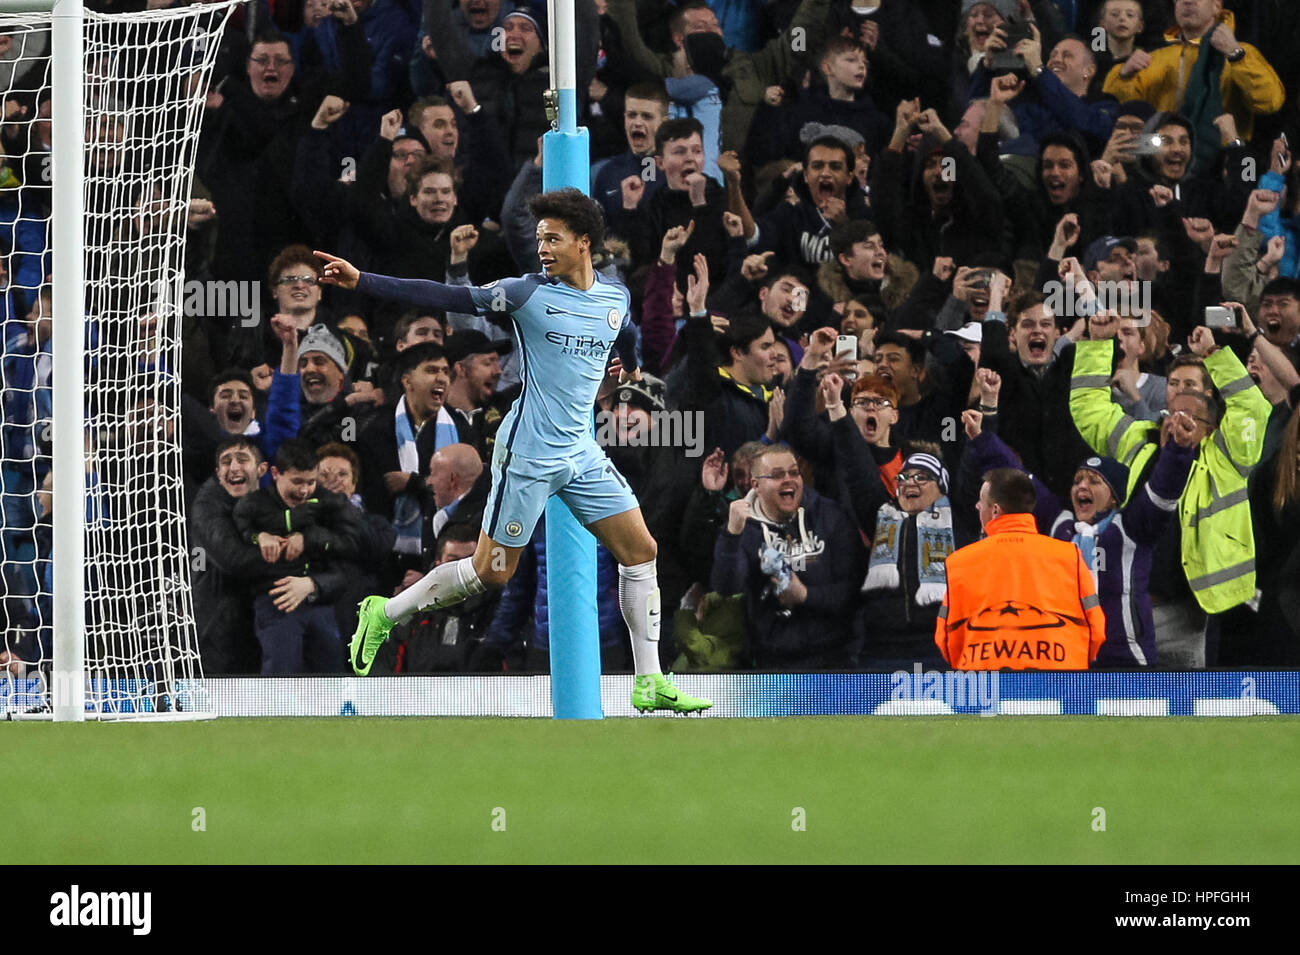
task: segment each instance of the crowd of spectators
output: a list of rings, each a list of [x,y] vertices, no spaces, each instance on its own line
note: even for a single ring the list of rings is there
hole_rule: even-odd
[[[636,492],[659,547],[666,668],[819,669],[948,666],[933,637],[945,590],[945,557],[982,536],[977,506],[985,472],[1009,466],[1033,474],[1039,531],[1078,544],[1107,618],[1097,667],[1300,666],[1300,244],[1299,3],[1269,0],[576,0],[580,123],[591,131],[591,190],[609,225],[596,267],[628,285],[646,381],[602,390],[599,408],[614,416],[608,455]],[[386,275],[477,285],[539,269],[527,199],[541,190],[541,136],[550,126],[546,4],[521,0],[265,0],[243,6],[224,33],[204,109],[188,235],[187,280],[262,283],[262,321],[187,312],[181,375],[189,535],[207,558],[193,585],[206,673],[343,672],[359,595],[398,592],[435,564],[473,552],[498,424],[523,384],[513,335],[476,316],[417,311],[320,285],[319,248]],[[423,615],[395,631],[374,672],[527,672],[547,667],[546,535],[542,524],[505,592]],[[40,409],[11,407],[11,390],[40,395],[43,305],[10,300],[5,329],[6,445],[26,439]],[[602,657],[608,670],[629,665],[612,557],[600,553],[598,577]],[[637,439],[672,414],[702,422],[703,448]],[[10,230],[9,269],[29,264]]]

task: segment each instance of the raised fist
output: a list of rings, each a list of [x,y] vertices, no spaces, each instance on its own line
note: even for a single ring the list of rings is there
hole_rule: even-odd
[[[1151,63],[1151,55],[1144,50],[1138,49],[1130,56],[1121,69],[1121,76],[1128,77],[1148,67]]]
[[[645,183],[639,175],[625,177],[620,183],[622,194],[622,204],[625,211],[635,211],[645,192]]]
[[[1150,188],[1149,193],[1154,203],[1157,208],[1162,208],[1166,206],[1173,200],[1174,196],[1173,191],[1167,187],[1162,185],[1155,185]]]
[[[479,236],[477,229],[473,225],[465,224],[453,229],[450,235],[450,250],[449,263],[455,265],[463,263],[467,258],[468,253],[477,243]]]
[[[697,207],[706,205],[706,196],[707,178],[703,173],[695,172],[684,177],[692,206]]]
[[[350,104],[336,95],[326,95],[322,100],[311,123],[312,128],[318,130],[324,130],[334,123],[346,113]]]
[[[469,114],[476,108],[478,104],[469,81],[461,80],[447,83],[447,90],[456,105],[462,112]]]
[[[401,109],[395,109],[386,113],[381,117],[380,136],[390,141],[394,140],[403,123],[403,115]]]
[[[738,535],[743,531],[746,523],[752,514],[751,504],[748,498],[741,498],[732,502],[729,508],[727,530],[728,534]]]

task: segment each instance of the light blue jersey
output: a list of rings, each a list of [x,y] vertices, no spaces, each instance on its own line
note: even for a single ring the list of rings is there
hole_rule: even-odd
[[[498,429],[497,443],[512,453],[537,460],[570,456],[591,440],[592,416],[596,395],[605,378],[611,351],[621,333],[634,336],[629,316],[630,296],[625,286],[596,273],[594,285],[584,292],[539,272],[469,289],[478,314],[509,313],[521,351],[522,391]]]
[[[559,495],[581,523],[587,526],[639,506],[629,486],[594,440],[592,420],[596,395],[605,377],[612,348],[617,347],[624,369],[636,369],[635,333],[629,317],[630,296],[625,286],[596,273],[593,287],[583,292],[542,273],[500,280],[483,287],[452,286],[425,280],[399,279],[362,272],[358,286],[360,292],[420,306],[486,316],[497,323],[512,322],[521,353],[522,392],[499,426],[491,465],[492,485],[483,515],[483,530],[492,540],[515,547],[525,547],[550,495]]]

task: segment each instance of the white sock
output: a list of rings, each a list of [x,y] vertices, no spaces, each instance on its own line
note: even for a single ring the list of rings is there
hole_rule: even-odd
[[[652,560],[635,566],[619,566],[619,601],[622,614],[630,634],[636,675],[656,674],[661,672],[658,650],[660,631],[660,593],[657,584],[656,561]]]
[[[437,603],[440,608],[459,602],[471,596],[483,593],[486,589],[474,569],[472,556],[437,565],[417,583],[386,601],[383,612],[389,619],[398,622],[424,608]]]

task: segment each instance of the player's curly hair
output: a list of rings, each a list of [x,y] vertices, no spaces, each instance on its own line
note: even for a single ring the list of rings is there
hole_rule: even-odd
[[[603,212],[598,204],[575,188],[566,188],[533,196],[528,203],[530,211],[537,220],[548,218],[561,220],[575,236],[588,235],[593,254],[603,248],[605,233]]]

